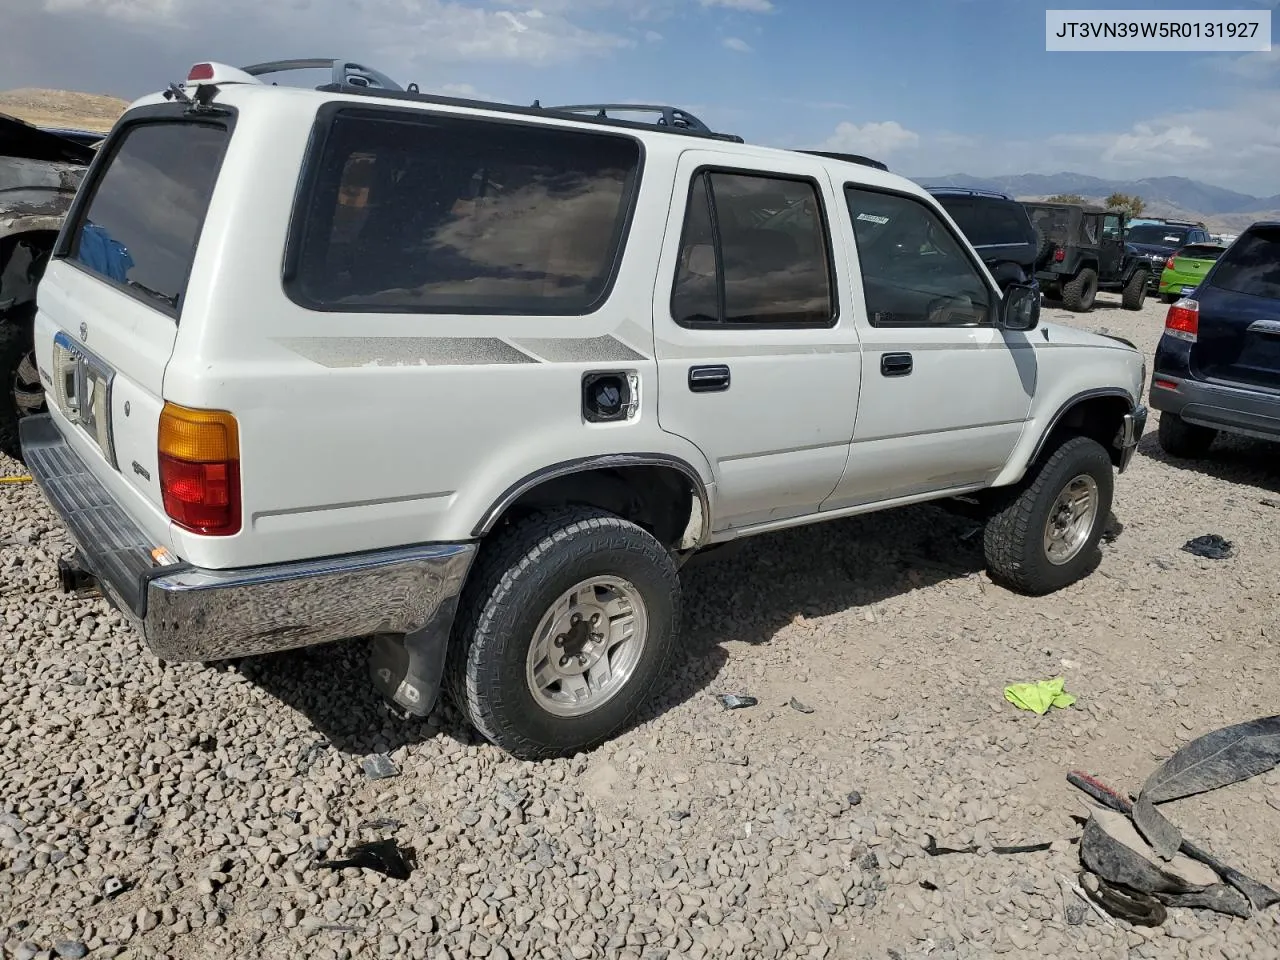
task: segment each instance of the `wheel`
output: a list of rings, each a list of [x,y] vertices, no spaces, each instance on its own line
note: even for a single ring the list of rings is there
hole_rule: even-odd
[[[1178,295],[1168,293],[1164,293],[1159,296],[1163,303],[1167,304],[1171,304],[1175,302],[1179,299]]]
[[[984,550],[991,578],[1021,592],[1032,595],[1045,595],[1075,582],[1086,574],[1110,515],[1113,493],[1112,461],[1103,446],[1089,437],[1072,436],[1028,469],[1027,476],[995,506],[984,530]]]
[[[1092,268],[1084,267],[1074,278],[1063,285],[1062,290],[1062,299],[1066,308],[1075,312],[1086,312],[1092,309],[1096,297],[1098,282],[1097,272]]]
[[[484,546],[461,597],[447,672],[454,699],[480,734],[518,759],[536,760],[588,751],[628,725],[665,671],[678,636],[682,597],[677,564],[660,542],[640,526],[594,507],[566,507],[535,514],[512,525]]]
[[[1184,459],[1196,459],[1206,456],[1218,434],[1214,429],[1188,423],[1175,414],[1164,412],[1160,417],[1157,433],[1158,441],[1162,449],[1171,456]]]
[[[0,453],[21,460],[18,426],[19,420],[26,416],[44,411],[46,403],[35,360],[31,317],[25,313],[0,316],[0,384],[4,384],[0,396]]]
[[[1136,270],[1122,290],[1122,305],[1124,309],[1133,310],[1141,309],[1146,299],[1148,288],[1149,272],[1142,270]]]

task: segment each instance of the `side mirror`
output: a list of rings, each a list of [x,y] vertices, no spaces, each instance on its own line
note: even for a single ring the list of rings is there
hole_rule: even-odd
[[[1000,306],[999,327],[1006,330],[1027,331],[1034,329],[1038,325],[1041,309],[1041,294],[1038,284],[1014,283],[1006,287]]]

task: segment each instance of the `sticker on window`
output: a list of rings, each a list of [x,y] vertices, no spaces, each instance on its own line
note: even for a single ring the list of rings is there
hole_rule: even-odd
[[[855,218],[859,220],[872,222],[881,225],[889,224],[889,218],[865,213],[861,213]]]

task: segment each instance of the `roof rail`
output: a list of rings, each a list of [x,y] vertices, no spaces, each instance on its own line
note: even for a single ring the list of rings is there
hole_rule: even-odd
[[[330,58],[294,59],[267,62],[240,68],[246,73],[255,77],[290,71],[316,69],[331,69],[331,84],[338,87],[352,86],[365,89],[382,89],[403,93],[403,88],[379,71],[356,62]]]
[[[947,185],[924,187],[927,191],[933,194],[944,193],[995,198],[1007,200],[1012,199],[1006,194],[998,191]]]
[[[532,107],[547,111],[563,113],[591,113],[595,118],[609,120],[609,111],[616,113],[657,113],[660,117],[654,122],[655,126],[684,130],[731,142],[741,143],[745,142],[740,136],[712,131],[705,123],[688,111],[675,106],[627,103],[596,103],[543,106],[536,100]]]
[[[882,162],[865,156],[842,152],[801,149],[795,152],[855,163],[876,168],[888,172],[889,168]]]

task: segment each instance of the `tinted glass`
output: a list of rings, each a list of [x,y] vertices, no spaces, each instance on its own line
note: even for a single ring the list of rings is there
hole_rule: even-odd
[[[1216,246],[1194,244],[1185,247],[1178,251],[1175,256],[1179,258],[1213,261],[1217,260],[1223,252],[1224,248]]]
[[[1247,230],[1219,260],[1213,271],[1211,282],[1213,286],[1245,294],[1280,300],[1280,226]]]
[[[685,216],[678,267],[672,297],[673,318],[681,324],[727,323],[768,325],[831,324],[835,314],[825,225],[818,195],[811,183],[749,174],[705,173],[695,178]]]
[[[731,323],[818,323],[830,321],[834,313],[826,238],[819,201],[814,187],[809,183],[749,175],[714,173],[709,177],[719,236],[724,290],[724,321]]]
[[[1026,212],[1018,203],[994,200],[938,198],[973,246],[1006,245],[1029,243],[1034,241]]]
[[[68,257],[97,274],[124,286],[141,299],[172,312],[185,288],[203,222],[229,135],[224,127],[177,121],[143,124],[129,130],[98,181],[77,232]]]
[[[1156,224],[1142,224],[1131,227],[1127,239],[1134,243],[1173,247],[1181,245],[1187,241],[1188,229],[1181,227],[1172,227]]]
[[[336,116],[318,161],[319,176],[300,213],[304,224],[291,293],[317,309],[554,314],[581,314],[596,308],[610,286],[634,192],[640,159],[639,144],[627,137],[467,118],[351,110]]]
[[[853,223],[869,321],[875,326],[963,326],[990,323],[992,292],[958,242],[933,211],[917,199],[846,187],[846,195]]]
[[[709,197],[706,176],[698,176],[691,190],[682,235],[679,263],[672,298],[672,314],[677,323],[684,324],[716,322],[720,319],[718,271]]]
[[[1113,215],[1108,215],[1103,217],[1103,238],[1107,240],[1118,240],[1122,239],[1122,231],[1120,225],[1120,217]]]

